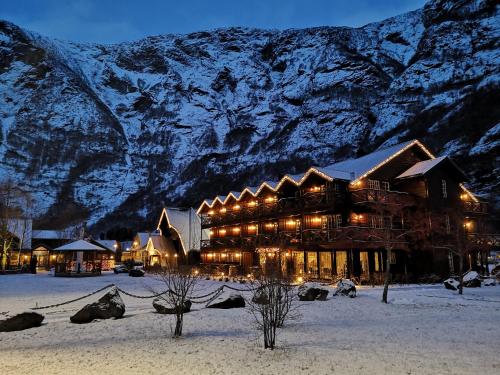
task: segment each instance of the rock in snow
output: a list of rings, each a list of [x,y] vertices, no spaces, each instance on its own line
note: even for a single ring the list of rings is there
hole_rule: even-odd
[[[74,315],[70,317],[71,322],[76,323],[87,323],[97,319],[121,318],[125,311],[125,305],[116,287],[112,287],[109,292],[108,292],[96,302],[86,305]]]
[[[226,299],[220,302],[214,303],[210,305],[207,306],[207,308],[230,309],[235,308],[243,308],[246,306],[244,298],[241,295],[237,294],[232,294]]]
[[[479,275],[476,271],[469,271],[464,275],[463,280],[463,286],[466,287],[481,287],[481,279]]]
[[[316,300],[325,301],[328,295],[328,290],[316,287],[308,287],[305,285],[303,285],[299,288],[298,295],[300,301],[312,301]]]
[[[34,327],[40,326],[44,319],[43,315],[33,311],[24,312],[10,315],[0,315],[0,332],[18,331]]]
[[[336,291],[335,291],[334,295],[339,295],[348,296],[352,298],[356,297],[356,289],[355,285],[351,280],[347,279],[343,279],[338,282]]]
[[[495,279],[491,278],[488,278],[484,280],[483,283],[484,286],[495,286],[497,283]]]
[[[166,301],[162,299],[157,298],[153,300],[153,306],[158,313],[163,314],[176,314],[176,310],[175,308],[168,305]],[[190,309],[193,303],[189,300],[185,300],[184,305],[183,312],[186,313],[190,312]]]
[[[431,0],[421,9],[358,28],[322,27],[278,31],[243,28],[231,28],[181,35],[165,35],[111,45],[67,42],[45,37],[0,20],[0,114],[2,171],[35,195],[40,213],[48,212],[45,222],[58,218],[60,212],[77,206],[89,225],[102,224],[99,230],[122,223],[143,225],[157,208],[146,202],[166,200],[179,205],[196,205],[203,196],[208,198],[289,173],[300,173],[312,165],[326,165],[419,135],[437,153],[450,153],[471,176],[472,187],[480,193],[494,193],[497,185],[499,143],[498,138],[498,95],[500,68],[498,61],[499,7],[491,0]]]
[[[447,278],[443,283],[446,289],[452,290],[457,291],[460,285],[460,282],[452,278]]]

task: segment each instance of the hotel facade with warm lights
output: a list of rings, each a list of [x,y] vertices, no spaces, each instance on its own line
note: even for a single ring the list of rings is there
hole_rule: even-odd
[[[390,258],[391,270],[395,278],[409,279],[432,273],[447,275],[457,266],[449,249],[437,246],[438,243],[453,243],[456,228],[464,228],[471,233],[478,233],[487,214],[487,206],[465,187],[466,176],[449,157],[435,157],[418,139],[377,151],[359,158],[347,160],[324,167],[312,167],[303,174],[287,175],[275,182],[266,181],[257,187],[251,187],[203,202],[197,211],[201,218],[201,228],[210,234],[201,240],[201,263],[209,268],[229,272],[229,268],[243,274],[259,269],[265,272],[268,264],[278,259],[284,274],[315,279],[333,279],[341,277],[354,277],[367,282],[377,282],[385,270],[387,249],[392,249]]]

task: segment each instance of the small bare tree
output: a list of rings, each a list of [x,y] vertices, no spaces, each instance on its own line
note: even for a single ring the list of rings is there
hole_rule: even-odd
[[[0,270],[3,271],[7,268],[7,258],[12,254],[13,244],[17,241],[21,247],[25,241],[25,237],[28,227],[31,227],[31,220],[25,217],[26,213],[31,207],[32,200],[29,194],[20,188],[11,180],[8,179],[0,182]]]
[[[176,320],[173,336],[175,338],[182,336],[183,326],[183,318],[186,311],[186,305],[190,304],[189,300],[193,292],[198,280],[197,276],[189,270],[182,271],[178,268],[166,268],[157,272],[157,279],[161,281],[166,286],[167,292],[159,297],[169,305],[173,310]]]
[[[470,266],[467,268],[465,263],[468,256],[476,252],[482,254],[493,248],[497,242],[495,239],[498,235],[491,227],[491,223],[487,222],[482,222],[478,218],[472,219],[467,219],[464,213],[457,208],[446,210],[440,217],[433,219],[436,223],[436,232],[434,235],[434,247],[440,249],[448,250],[450,261],[450,274],[458,276],[459,285],[458,290],[460,295],[463,294],[463,280],[466,273],[470,271]],[[458,268],[454,266],[453,257],[458,258]]]
[[[295,302],[297,297],[295,287],[290,281],[282,276],[281,272],[275,270],[264,275],[257,279],[255,285],[256,288],[254,292],[253,297],[248,304],[248,308],[255,321],[257,329],[263,333],[264,348],[274,350],[276,343],[276,337],[277,329],[283,327],[287,321],[298,318],[299,316]]]

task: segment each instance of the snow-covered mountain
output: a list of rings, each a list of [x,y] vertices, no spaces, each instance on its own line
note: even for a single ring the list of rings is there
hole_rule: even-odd
[[[299,172],[311,165],[324,165],[412,138],[421,138],[439,154],[450,153],[470,175],[473,188],[498,200],[500,167],[500,7],[495,0],[432,0],[422,9],[359,28],[331,27],[281,31],[234,28],[180,35],[153,36],[138,41],[109,45],[76,43],[46,38],[5,21],[0,23],[0,147],[1,177],[11,177],[34,192],[43,224],[57,226],[83,218],[102,228],[122,224],[154,222],[163,204],[195,205],[206,197],[292,172]]]

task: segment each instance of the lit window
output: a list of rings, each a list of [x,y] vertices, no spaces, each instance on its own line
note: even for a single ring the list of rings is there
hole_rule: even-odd
[[[389,182],[386,181],[382,181],[381,184],[382,190],[387,191],[389,191],[390,185],[389,186]]]
[[[342,224],[342,216],[341,214],[337,214],[333,216],[333,227],[335,228],[339,228]]]
[[[368,185],[369,189],[378,190],[380,190],[380,181],[378,180],[373,180],[369,179],[368,181]]]
[[[442,179],[444,180],[441,180],[442,197],[445,198],[447,198],[447,185],[446,180]]]

